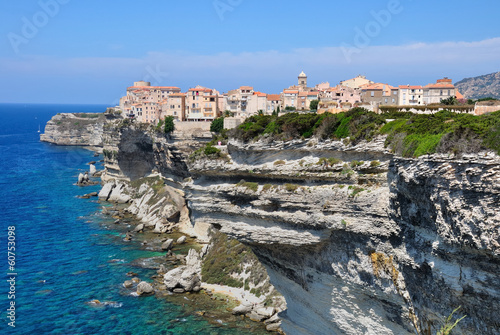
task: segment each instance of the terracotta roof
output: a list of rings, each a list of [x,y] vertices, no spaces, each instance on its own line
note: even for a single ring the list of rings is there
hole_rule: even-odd
[[[280,95],[276,94],[268,94],[267,96],[267,100],[270,101],[280,101],[281,99]]]
[[[416,86],[404,85],[400,85],[399,88],[402,89],[421,89],[424,87],[420,86]]]
[[[249,86],[242,86],[241,85],[240,90],[253,90],[253,87]]]
[[[254,95],[256,95],[260,97],[266,97],[267,95],[267,94],[260,92],[254,92]]]
[[[212,89],[206,88],[191,88],[187,91],[193,91],[208,92],[212,92]]]
[[[433,83],[425,86],[425,88],[448,88],[452,89],[455,88],[453,84],[445,83]]]
[[[288,94],[297,94],[300,92],[297,90],[284,90],[283,93]]]
[[[185,93],[173,93],[169,94],[169,97],[184,97],[185,95]]]
[[[455,95],[457,99],[463,99],[465,98],[463,94],[462,94],[457,90],[456,89]]]

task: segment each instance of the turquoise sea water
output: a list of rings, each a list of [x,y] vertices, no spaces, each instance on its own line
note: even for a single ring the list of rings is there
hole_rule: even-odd
[[[80,171],[88,170],[88,162],[94,160],[93,153],[82,148],[62,147],[39,142],[38,126],[43,131],[44,125],[54,115],[61,112],[103,112],[106,106],[96,105],[38,105],[0,104],[0,218],[0,259],[2,278],[0,285],[0,306],[2,313],[0,324],[0,334],[250,334],[251,330],[218,326],[172,302],[154,297],[138,298],[125,293],[121,285],[128,278],[125,274],[129,271],[137,272],[142,279],[148,280],[154,271],[135,267],[132,262],[138,258],[158,256],[157,253],[125,245],[115,230],[103,228],[103,223],[110,220],[99,213],[100,205],[97,201],[80,199],[75,196],[99,190],[99,186],[80,188],[74,184]],[[16,317],[15,328],[8,327],[7,310],[12,299],[8,299],[9,286],[7,282],[8,266],[8,227],[15,227],[15,264],[16,282],[15,289]],[[87,303],[94,299],[117,302],[109,307],[97,308]]]

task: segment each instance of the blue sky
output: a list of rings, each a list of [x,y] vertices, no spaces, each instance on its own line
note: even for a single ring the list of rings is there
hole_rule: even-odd
[[[20,1],[3,1],[0,8],[0,102],[87,103],[115,104],[134,80],[147,80],[157,85],[178,86],[184,91],[199,84],[224,92],[242,85],[248,85],[267,93],[277,93],[296,82],[297,75],[303,70],[308,74],[310,85],[327,81],[333,85],[362,73],[372,80],[392,84],[426,84],[446,75],[456,81],[463,78],[500,71],[500,27],[497,22],[500,1],[433,1],[429,0],[339,1],[204,0],[182,1],[159,0],[131,1],[24,0]]]

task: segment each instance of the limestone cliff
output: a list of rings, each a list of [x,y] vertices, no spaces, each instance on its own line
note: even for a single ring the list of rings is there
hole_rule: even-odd
[[[500,157],[488,151],[461,157],[439,155],[423,156],[418,159],[405,159],[393,156],[384,146],[384,137],[354,146],[338,141],[308,141],[239,143],[232,141],[220,155],[189,154],[201,145],[192,138],[175,138],[156,133],[148,126],[116,121],[104,127],[103,143],[107,173],[102,178],[130,184],[142,177],[160,178],[173,192],[158,201],[150,201],[153,196],[146,186],[141,194],[138,184],[131,208],[157,229],[172,227],[169,222],[158,220],[157,214],[164,219],[169,215],[192,234],[201,236],[211,226],[249,246],[266,268],[272,283],[286,299],[287,310],[281,313],[283,330],[289,334],[396,334],[435,333],[452,310],[462,305],[459,314],[468,316],[455,328],[462,334],[497,334],[500,330],[497,314],[500,298],[499,262],[500,244]],[[178,211],[180,219],[173,218]]]
[[[70,113],[62,113],[54,116],[46,125],[44,133],[40,135],[40,140],[46,142],[53,143],[59,145],[92,146],[98,147],[102,145],[103,128],[106,118],[105,114],[92,114],[82,113],[78,114]]]
[[[216,160],[197,160],[190,163],[190,170],[196,178],[186,189],[194,221],[211,223],[227,234],[248,244],[267,268],[272,284],[286,297],[288,308],[284,315],[283,331],[291,334],[403,334],[438,330],[443,319],[459,306],[467,316],[457,327],[464,334],[496,334],[500,329],[496,315],[500,293],[499,266],[500,191],[499,178],[500,158],[491,152],[460,158],[441,156],[426,156],[416,160],[396,158],[385,150],[381,140],[352,147],[339,142],[309,142],[238,144],[229,145],[229,158]]]

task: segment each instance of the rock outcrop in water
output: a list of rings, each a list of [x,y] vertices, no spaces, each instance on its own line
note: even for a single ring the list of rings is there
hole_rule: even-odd
[[[500,330],[497,314],[500,298],[499,260],[500,244],[500,157],[493,153],[484,152],[461,157],[434,155],[411,159],[395,157],[383,146],[384,138],[354,146],[334,141],[319,142],[315,140],[271,143],[261,142],[250,144],[231,142],[227,149],[228,155],[218,159],[203,156],[190,161],[189,154],[196,145],[188,140],[180,140],[154,134],[149,127],[130,124],[105,126],[104,141],[106,172],[103,179],[108,180],[99,197],[108,199],[117,188],[116,195],[129,195],[130,210],[143,219],[144,228],[162,230],[176,226],[208,240],[208,229],[213,227],[249,246],[267,270],[272,283],[286,299],[287,311],[280,313],[283,330],[289,334],[412,334],[430,329],[434,333],[453,310],[461,305],[460,315],[468,315],[455,329],[464,334],[497,334]],[[146,186],[134,185],[134,181],[146,177]]]

